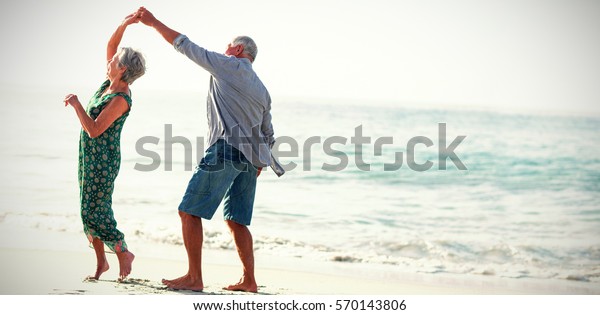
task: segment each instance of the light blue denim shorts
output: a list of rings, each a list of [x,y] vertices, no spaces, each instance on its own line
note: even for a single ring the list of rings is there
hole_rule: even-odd
[[[209,220],[211,219],[224,198],[224,219],[233,221],[243,225],[250,225],[257,182],[257,168],[250,163],[239,150],[230,145],[225,140],[220,139],[205,151],[205,155],[197,167],[188,185],[182,201],[178,209],[186,213]]]

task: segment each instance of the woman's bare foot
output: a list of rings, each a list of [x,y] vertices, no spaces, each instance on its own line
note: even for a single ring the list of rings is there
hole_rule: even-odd
[[[162,283],[166,285],[168,288],[176,290],[182,290],[203,291],[203,283],[202,279],[196,279],[187,274],[179,278],[171,280],[167,280],[163,279]]]
[[[132,267],[132,263],[135,257],[133,253],[127,251],[125,252],[117,252],[117,257],[119,261],[119,266],[120,268],[118,281],[122,281],[131,273]]]
[[[98,280],[102,274],[108,270],[109,270],[109,266],[110,267],[107,260],[104,260],[104,262],[98,264],[97,267],[95,274],[92,277],[91,275],[86,277],[86,280]]]
[[[254,279],[247,279],[246,277],[242,277],[238,283],[231,285],[228,286],[223,288],[224,290],[233,291],[241,291],[248,292],[257,293],[257,285]]]

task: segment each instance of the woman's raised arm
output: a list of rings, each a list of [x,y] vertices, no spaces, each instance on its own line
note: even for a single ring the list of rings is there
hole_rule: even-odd
[[[106,58],[107,62],[111,62],[110,61],[116,53],[117,51],[123,35],[128,25],[133,24],[139,22],[139,15],[138,11],[133,13],[125,17],[125,18],[112,35],[107,45],[107,53]]]

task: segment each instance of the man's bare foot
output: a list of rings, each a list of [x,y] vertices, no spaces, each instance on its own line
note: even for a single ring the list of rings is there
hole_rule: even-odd
[[[257,285],[255,281],[253,280],[246,280],[246,277],[242,277],[238,283],[231,285],[228,286],[223,288],[224,290],[233,291],[241,291],[248,292],[257,293]]]
[[[132,267],[132,263],[135,257],[133,253],[127,251],[125,252],[117,252],[117,257],[119,261],[119,266],[120,268],[118,281],[122,281],[131,273]]]
[[[97,268],[95,273],[94,276],[90,276],[92,275],[86,277],[86,280],[98,280],[102,274],[108,270],[109,270],[110,265],[109,267],[108,261],[107,262],[105,259],[103,263],[97,265]]]
[[[187,274],[177,279],[169,280],[163,279],[161,283],[165,284],[168,288],[176,290],[182,290],[203,291],[203,283],[202,279],[198,279],[193,277]]]

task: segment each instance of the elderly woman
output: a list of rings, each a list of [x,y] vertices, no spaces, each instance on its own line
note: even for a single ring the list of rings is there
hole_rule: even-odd
[[[126,17],[109,40],[107,48],[107,78],[88,103],[87,110],[83,108],[76,95],[70,94],[65,97],[65,106],[70,105],[74,108],[82,126],[79,147],[79,177],[81,212],[84,230],[95,251],[97,259],[97,268],[94,275],[87,278],[99,280],[100,275],[110,268],[104,250],[104,244],[117,254],[120,267],[119,282],[131,273],[134,255],[129,251],[122,232],[118,231],[112,208],[112,196],[114,185],[120,166],[120,134],[131,107],[132,103],[129,85],[145,73],[145,61],[140,53],[130,48],[122,48],[117,51],[124,32],[128,25],[138,22],[137,12]]]

